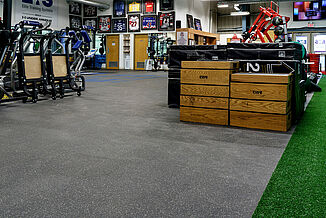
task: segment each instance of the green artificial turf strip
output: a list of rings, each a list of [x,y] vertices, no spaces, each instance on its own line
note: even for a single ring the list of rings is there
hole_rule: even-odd
[[[297,127],[278,164],[260,201],[253,215],[253,217],[326,217],[326,78],[324,77],[319,84],[324,92],[315,93],[302,119]]]

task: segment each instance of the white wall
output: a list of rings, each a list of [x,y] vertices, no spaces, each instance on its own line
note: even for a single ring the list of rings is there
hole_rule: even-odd
[[[306,27],[308,26],[308,21],[293,21],[293,2],[281,2],[279,3],[280,9],[280,13],[281,15],[290,17],[290,19],[288,28],[295,28]],[[313,21],[309,21],[309,22],[313,22],[315,28],[316,27],[326,27],[326,20],[311,20]]]
[[[203,31],[209,32],[211,28],[210,27],[210,2],[202,2],[198,0],[175,0],[175,5],[174,10],[176,13],[176,20],[181,20],[182,28],[187,28],[186,14],[191,14],[195,18],[197,18],[201,20]],[[58,20],[57,25],[52,25],[52,29],[61,29],[69,26],[69,6],[65,0],[57,0],[58,4]],[[133,63],[134,49],[133,51],[134,43],[134,34],[162,33],[162,31],[156,31],[144,31],[137,33],[126,33],[120,34],[120,61],[119,65],[120,69],[124,69],[124,55],[122,45],[123,47],[123,34],[131,34],[130,40],[131,39],[130,45],[131,49],[130,53],[131,57],[131,68],[133,68]],[[109,9],[105,11],[98,11],[98,16],[103,15],[113,15],[113,0],[107,0],[106,4],[107,3],[111,5]],[[12,24],[18,23],[20,20],[16,20],[15,11],[15,0],[13,3]],[[175,39],[175,32],[173,31],[168,32],[168,36]],[[159,7],[159,0],[157,0],[157,5],[156,9],[158,15]],[[0,16],[2,13],[2,7],[0,2]]]
[[[175,0],[176,18],[176,20],[181,20],[182,29],[187,27],[186,14],[191,14],[195,18],[197,18],[201,20],[202,27],[203,31],[209,32],[210,20],[210,2],[202,2],[198,0]]]

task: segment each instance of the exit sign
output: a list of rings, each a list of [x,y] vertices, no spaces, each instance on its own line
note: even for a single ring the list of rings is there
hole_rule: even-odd
[[[308,23],[308,27],[314,27],[314,24],[312,23]]]

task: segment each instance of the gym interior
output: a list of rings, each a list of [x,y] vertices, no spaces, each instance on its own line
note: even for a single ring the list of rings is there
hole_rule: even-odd
[[[326,170],[325,166],[326,152],[326,93],[325,67],[326,43],[326,2],[321,0],[312,1],[162,0],[0,0],[0,217],[303,217],[326,217]]]

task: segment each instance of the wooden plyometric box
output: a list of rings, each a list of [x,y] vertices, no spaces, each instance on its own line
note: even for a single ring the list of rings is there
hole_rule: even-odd
[[[260,74],[240,73],[236,73],[231,75],[231,81],[230,94],[231,98],[248,99],[262,100],[277,101],[289,101],[291,97],[292,93],[292,74]]]
[[[275,114],[256,113],[254,112],[232,111],[230,111],[230,125],[232,126],[248,128],[259,129],[270,130],[287,132],[290,128],[292,123],[291,118],[291,113],[285,115]]]
[[[230,94],[231,97],[230,102],[230,125],[233,126],[258,129],[281,131],[287,131],[291,126],[291,107],[292,85],[292,74],[259,74],[237,73],[231,75]]]
[[[217,85],[224,85],[228,86],[230,81],[230,75],[232,71],[230,70],[214,70],[194,69],[182,69],[181,72],[181,83],[186,84],[196,84]]]
[[[182,68],[185,69],[216,69],[223,70],[221,69],[231,70],[235,70],[239,68],[239,62],[229,61],[183,61],[182,64]]]
[[[258,100],[238,99],[230,99],[230,110],[242,111],[255,112],[267,113],[280,114],[286,114],[290,112],[291,106],[291,102],[289,101],[282,102],[276,101],[262,101]]]
[[[201,108],[185,107],[181,106],[180,109],[180,120],[183,121],[190,122],[203,123],[221,125],[228,125],[228,110],[213,109]]]
[[[291,97],[292,94],[291,89],[291,85],[289,84],[267,84],[245,83],[237,83],[231,82],[230,89],[231,94],[231,98],[249,99],[264,100],[284,101],[288,101]]]
[[[198,85],[194,85],[182,84],[181,87],[181,95],[201,96],[212,97],[229,97],[229,86],[216,86]]]
[[[205,97],[197,96],[180,96],[180,106],[197,107],[209,108],[224,109],[228,110],[229,100],[228,98]]]
[[[292,75],[293,74],[272,74],[254,73],[235,73],[231,75],[231,81],[234,82],[254,83],[260,83],[279,84],[287,84],[291,83]]]

